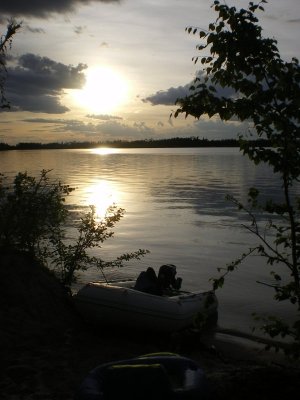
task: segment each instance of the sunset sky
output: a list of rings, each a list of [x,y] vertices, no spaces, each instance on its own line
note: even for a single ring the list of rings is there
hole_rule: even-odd
[[[184,95],[198,68],[190,59],[197,53],[195,47],[200,40],[185,33],[185,27],[190,25],[205,28],[216,19],[216,14],[211,8],[212,1],[204,0],[45,0],[3,0],[0,4],[0,33],[5,33],[7,20],[12,17],[22,22],[22,28],[14,38],[8,66],[8,76],[6,84],[6,96],[12,104],[11,111],[0,112],[0,142],[10,143],[27,142],[95,141],[121,139],[125,140],[182,136],[197,136],[211,139],[233,137],[243,128],[234,123],[225,125],[216,119],[196,121],[191,118],[170,119],[176,98]],[[300,0],[269,0],[264,13],[258,13],[266,37],[276,37],[282,57],[288,61],[292,57],[300,58]],[[247,7],[248,0],[227,0],[227,4],[239,7]]]

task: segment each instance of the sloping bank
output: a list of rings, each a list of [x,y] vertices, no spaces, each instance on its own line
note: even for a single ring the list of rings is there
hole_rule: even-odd
[[[295,363],[285,362],[283,358],[264,351],[261,344],[252,342],[244,338],[237,339],[225,333],[200,335],[191,331],[169,337],[151,336],[144,333],[107,330],[103,327],[94,328],[83,323],[73,306],[72,301],[65,290],[49,271],[24,254],[1,251],[0,256],[0,350],[1,357],[0,386],[1,399],[63,400],[72,399],[79,385],[90,370],[102,363],[134,357],[151,352],[164,351],[171,351],[195,360],[203,367],[209,383],[211,399],[269,399],[298,398],[300,391],[300,372]]]

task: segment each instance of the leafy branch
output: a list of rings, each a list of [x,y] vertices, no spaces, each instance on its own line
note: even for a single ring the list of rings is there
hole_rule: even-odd
[[[213,282],[213,290],[216,290],[223,287],[225,281],[225,277],[230,273],[237,269],[248,256],[254,253],[257,249],[257,247],[253,247],[255,248],[251,248],[246,252],[244,253],[239,257],[228,264],[224,267],[220,267],[216,270],[220,273],[223,272],[218,278],[212,278],[209,280]]]
[[[51,262],[54,266],[56,271],[64,285],[69,286],[76,280],[78,271],[85,271],[90,268],[95,267],[99,269],[105,279],[104,269],[110,267],[123,267],[125,262],[135,259],[140,259],[150,251],[140,249],[135,252],[123,254],[112,261],[105,261],[99,257],[91,256],[89,253],[92,248],[101,248],[104,241],[114,236],[114,232],[112,230],[117,222],[123,217],[125,210],[114,206],[109,207],[104,218],[99,221],[97,221],[95,207],[91,205],[90,211],[81,218],[77,229],[78,235],[74,243],[69,244],[65,237],[64,232],[60,231],[57,235],[57,231],[51,238],[50,241],[52,245],[51,256]]]
[[[300,199],[294,188],[295,183],[299,183],[300,169],[300,68],[298,60],[294,57],[289,61],[282,60],[275,39],[262,37],[263,30],[256,15],[256,11],[264,11],[263,4],[268,2],[264,0],[257,3],[250,2],[247,9],[237,9],[215,0],[212,5],[217,14],[216,20],[208,25],[208,30],[190,27],[186,29],[189,34],[198,34],[202,42],[195,48],[202,54],[192,59],[196,63],[200,61],[203,72],[196,77],[188,95],[184,98],[177,99],[176,103],[179,107],[173,115],[177,117],[182,114],[186,117],[191,116],[199,119],[206,114],[209,118],[218,115],[222,121],[238,120],[249,124],[250,135],[267,140],[268,146],[258,146],[245,135],[240,135],[240,150],[256,165],[260,163],[267,163],[281,180],[283,200],[280,204],[271,198],[262,205],[258,203],[260,193],[254,188],[249,189],[248,206],[244,205],[233,197],[229,197],[241,212],[245,212],[251,223],[242,225],[257,238],[259,244],[228,265],[220,278],[213,280],[215,288],[221,287],[227,274],[235,269],[246,257],[254,252],[263,257],[269,265],[282,265],[286,267],[290,281],[284,284],[281,276],[272,270],[271,274],[278,284],[273,285],[276,301],[288,300],[295,305],[295,322],[287,329],[284,320],[280,323],[271,317],[268,324],[264,324],[262,328],[268,334],[290,335],[299,345],[300,281]],[[267,221],[263,227],[257,218],[258,211],[264,218],[268,215]],[[203,56],[203,51],[210,53]]]
[[[0,108],[10,108],[10,104],[5,97],[4,89],[4,85],[6,78],[7,71],[6,66],[6,58],[7,52],[10,48],[11,50],[13,36],[21,29],[22,23],[17,22],[12,18],[8,23],[6,33],[0,36],[0,97]]]

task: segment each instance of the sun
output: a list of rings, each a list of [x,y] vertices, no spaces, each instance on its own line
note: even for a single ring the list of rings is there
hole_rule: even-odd
[[[125,103],[128,97],[128,84],[126,80],[122,75],[111,68],[107,67],[95,67],[88,69],[86,76],[86,82],[84,87],[80,90],[76,90],[73,94],[77,103],[91,113],[106,113],[114,111],[123,104]]]

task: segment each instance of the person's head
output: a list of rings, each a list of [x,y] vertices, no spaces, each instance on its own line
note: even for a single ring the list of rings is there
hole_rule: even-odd
[[[156,281],[157,277],[155,272],[153,268],[152,267],[148,267],[146,271],[146,273],[149,278],[150,279],[154,281]]]
[[[176,270],[176,266],[171,264],[165,264],[167,265],[162,265],[159,270],[158,277],[159,282],[162,288],[167,288],[174,285],[175,281]]]

